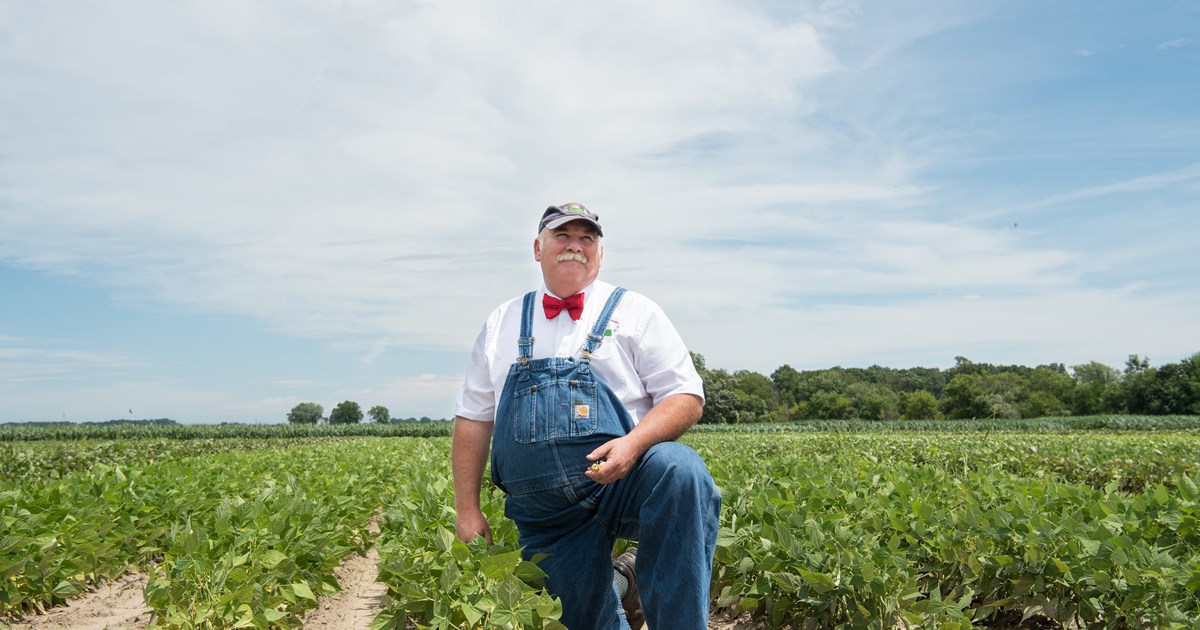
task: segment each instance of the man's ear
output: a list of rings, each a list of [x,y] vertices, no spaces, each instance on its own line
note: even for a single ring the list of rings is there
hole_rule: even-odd
[[[540,248],[541,243],[539,239],[535,238],[533,242],[534,256],[536,261],[540,262],[540,255],[541,257]]]

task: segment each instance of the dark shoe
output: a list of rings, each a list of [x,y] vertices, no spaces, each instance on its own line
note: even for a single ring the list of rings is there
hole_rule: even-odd
[[[640,630],[643,626],[645,621],[637,588],[635,567],[637,548],[631,547],[613,561],[613,568],[623,576],[628,582],[628,591],[621,601],[628,622],[632,630]]]

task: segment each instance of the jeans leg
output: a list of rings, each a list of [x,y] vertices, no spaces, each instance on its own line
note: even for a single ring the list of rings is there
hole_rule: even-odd
[[[537,564],[547,575],[547,587],[550,593],[559,598],[563,604],[562,623],[572,630],[629,630],[613,580],[611,551],[614,540],[602,523],[592,520],[570,531],[552,530],[541,530],[537,533],[522,532],[523,555],[528,558],[540,553],[550,554]]]
[[[676,442],[664,442],[651,447],[630,475],[618,482],[602,500],[599,517],[614,524],[618,535],[638,539],[637,581],[647,625],[652,629],[704,630],[707,626],[712,565],[718,529],[721,498],[703,460],[690,447]]]

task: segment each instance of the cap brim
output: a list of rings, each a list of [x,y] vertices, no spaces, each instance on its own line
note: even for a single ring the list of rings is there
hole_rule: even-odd
[[[581,216],[563,216],[551,220],[547,222],[543,229],[554,229],[573,221],[584,221],[589,223],[594,226],[597,232],[601,236],[603,236],[603,232],[601,226],[595,221],[589,218]]]

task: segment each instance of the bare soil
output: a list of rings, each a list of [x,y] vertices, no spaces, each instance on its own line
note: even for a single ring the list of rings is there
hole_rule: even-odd
[[[144,604],[143,591],[148,579],[148,575],[131,573],[112,581],[102,584],[93,590],[71,599],[66,606],[50,609],[46,614],[11,623],[10,627],[15,630],[141,630],[148,625],[152,615]]]
[[[334,574],[342,590],[334,595],[319,598],[317,607],[307,613],[304,618],[302,627],[306,630],[367,630],[377,614],[387,603],[387,587],[377,581],[379,554],[374,545],[365,556],[353,555],[344,559]],[[378,512],[367,526],[371,532],[379,532]]]

